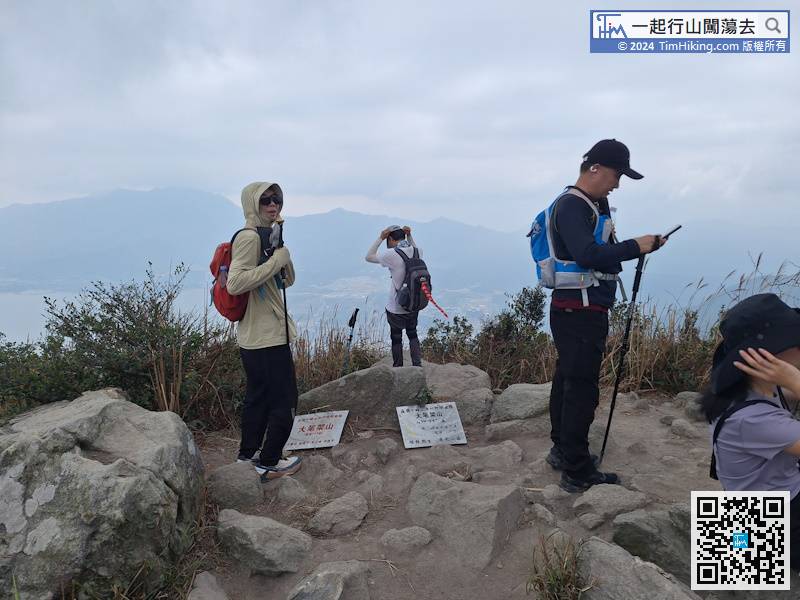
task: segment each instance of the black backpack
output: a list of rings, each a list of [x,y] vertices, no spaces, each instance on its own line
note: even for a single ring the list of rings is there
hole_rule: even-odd
[[[424,309],[428,304],[428,296],[432,289],[430,278],[426,263],[420,258],[418,249],[414,246],[412,258],[399,248],[394,248],[401,257],[405,265],[405,277],[402,286],[397,291],[397,301],[400,307],[410,312],[415,312]],[[423,287],[427,288],[427,295],[423,289]]]

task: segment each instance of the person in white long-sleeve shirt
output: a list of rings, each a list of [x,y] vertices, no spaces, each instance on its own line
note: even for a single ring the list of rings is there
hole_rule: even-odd
[[[378,264],[389,269],[390,273],[390,286],[389,299],[386,305],[387,320],[390,327],[392,359],[394,368],[403,366],[403,350],[402,333],[404,329],[409,340],[410,352],[413,366],[421,366],[421,351],[417,333],[418,311],[409,312],[399,305],[397,299],[397,293],[403,285],[406,273],[405,264],[398,251],[404,252],[410,259],[417,248],[420,257],[423,253],[416,245],[411,235],[411,228],[407,226],[392,225],[383,230],[377,240],[371,245],[365,258],[367,262]],[[388,250],[378,254],[378,248],[385,239]]]

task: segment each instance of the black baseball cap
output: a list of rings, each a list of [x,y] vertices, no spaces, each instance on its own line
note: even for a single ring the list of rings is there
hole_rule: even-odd
[[[587,161],[591,164],[597,164],[618,170],[623,174],[635,180],[642,179],[643,175],[634,170],[630,166],[630,152],[626,145],[614,139],[605,139],[598,142],[583,156],[583,160]]]

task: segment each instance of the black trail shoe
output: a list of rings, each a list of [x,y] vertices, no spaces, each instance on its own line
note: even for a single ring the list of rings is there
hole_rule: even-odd
[[[562,472],[560,486],[564,490],[570,493],[577,493],[586,491],[594,485],[601,484],[620,484],[619,476],[615,473],[595,471],[587,476],[579,478],[570,476],[566,472]]]

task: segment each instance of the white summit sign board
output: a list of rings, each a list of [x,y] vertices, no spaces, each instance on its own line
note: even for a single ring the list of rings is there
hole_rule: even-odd
[[[396,407],[404,444],[406,449],[440,445],[467,444],[466,438],[457,408],[454,402]]]
[[[339,443],[349,410],[331,411],[300,415],[295,417],[290,436],[284,447],[285,450],[295,450],[332,447]]]

